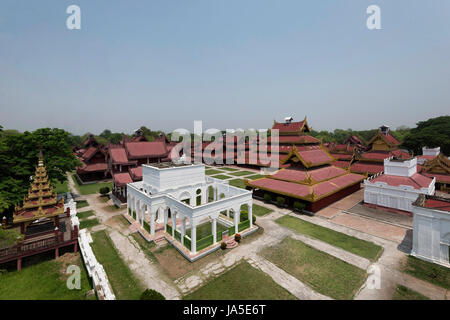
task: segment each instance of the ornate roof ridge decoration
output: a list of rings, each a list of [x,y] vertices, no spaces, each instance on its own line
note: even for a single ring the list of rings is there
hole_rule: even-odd
[[[312,131],[312,127],[309,126],[307,122],[307,118],[306,114],[303,120],[304,121],[296,121],[298,122],[302,122],[302,125],[298,130],[294,131],[289,131],[279,132],[280,135],[289,135],[299,133],[310,132]],[[274,126],[277,124],[283,124],[282,122],[278,122],[274,119]]]
[[[377,132],[368,143],[368,146],[371,146],[374,141],[378,138],[380,138],[390,147],[396,147],[400,145],[400,143],[398,144],[392,143],[387,140],[386,135],[383,134],[379,128]],[[397,140],[389,131],[388,135],[391,135],[396,140]]]
[[[429,172],[434,168],[439,167],[441,168],[449,174],[450,174],[450,161],[443,153],[439,153],[439,155],[434,158],[434,159],[426,161],[422,166],[423,171],[425,172]]]

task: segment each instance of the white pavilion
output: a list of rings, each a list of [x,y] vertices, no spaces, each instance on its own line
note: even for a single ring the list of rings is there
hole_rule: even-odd
[[[205,164],[166,163],[142,165],[143,175],[142,181],[127,184],[127,199],[128,215],[133,215],[143,228],[147,220],[150,225],[149,232],[152,238],[155,234],[155,224],[164,224],[164,231],[166,239],[171,243],[182,253],[188,249],[188,260],[200,250],[205,249],[203,244],[207,243],[207,247],[213,246],[217,249],[218,243],[222,238],[222,233],[216,231],[219,223],[225,236],[230,236],[238,232],[243,234],[258,228],[252,224],[252,192],[247,190],[231,186],[226,181],[205,176]],[[197,239],[197,227],[204,223],[211,223],[211,235],[204,239]],[[242,205],[247,207],[248,212],[246,221],[240,221]],[[201,248],[196,248],[201,241]]]

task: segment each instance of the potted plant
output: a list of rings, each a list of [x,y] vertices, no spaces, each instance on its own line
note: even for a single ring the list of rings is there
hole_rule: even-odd
[[[236,233],[234,239],[236,242],[240,242],[242,237],[241,236],[239,233]]]
[[[220,245],[220,248],[223,250],[225,250],[227,246],[227,245],[223,240]]]

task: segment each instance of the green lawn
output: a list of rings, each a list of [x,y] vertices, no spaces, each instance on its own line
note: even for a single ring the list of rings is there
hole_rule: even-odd
[[[209,282],[192,293],[182,297],[186,300],[295,300],[297,298],[280,286],[269,276],[263,272],[254,268],[246,262],[241,262],[235,267]]]
[[[239,169],[235,168],[225,167],[221,167],[221,170],[229,171],[230,172],[239,171]]]
[[[80,230],[86,228],[92,228],[92,227],[100,224],[99,220],[96,218],[92,218],[94,219],[84,219],[80,221]]]
[[[196,231],[196,236],[197,240],[201,239],[212,234],[212,224],[211,222],[207,222],[197,226]],[[226,230],[227,230],[227,228],[218,223],[216,223],[216,231],[218,232],[222,232]],[[190,238],[191,236],[191,231],[189,228],[187,231],[186,229],[186,233]]]
[[[223,173],[223,171],[212,169],[208,169],[210,170],[205,170],[205,174],[208,175],[212,175],[220,173]]]
[[[365,281],[367,275],[365,271],[326,253],[315,249],[307,245],[300,241],[287,237],[278,245],[266,248],[262,251],[262,255],[267,259],[296,278],[310,286],[318,292],[335,299],[352,299],[355,294]]]
[[[408,256],[406,265],[403,271],[413,276],[423,280],[442,287],[450,290],[450,269],[445,267],[422,260],[412,256]]]
[[[245,185],[243,179],[237,178],[238,179],[229,180],[229,185],[244,189],[245,189]]]
[[[228,174],[235,176],[244,176],[248,175],[255,174],[255,172],[247,171],[239,171],[237,172],[233,172]]]
[[[227,179],[232,177],[226,175],[220,174],[218,175],[212,176],[213,178],[222,179],[222,180]]]
[[[419,293],[401,285],[399,285],[396,289],[396,290],[392,298],[392,300],[429,300],[429,298]]]
[[[0,274],[0,300],[77,300],[96,299],[95,295],[86,299],[86,292],[92,289],[92,287],[83,263],[79,254],[73,256],[76,260],[69,262],[80,267],[81,275],[81,290],[76,289],[70,290],[66,287],[66,282],[69,275],[65,274],[68,264],[64,268],[63,263],[60,259],[41,262],[24,268],[20,271],[8,272],[4,274]]]
[[[283,226],[291,229],[297,232],[307,235],[345,250],[373,261],[377,260],[382,252],[382,247],[371,242],[359,239],[321,226],[290,216],[284,216],[276,220],[277,223]]]
[[[120,257],[110,238],[104,230],[92,234],[93,241],[92,246],[95,255],[97,259],[103,266],[110,282],[117,299],[122,300],[138,300],[144,289],[140,282],[135,278],[125,262]]]
[[[89,203],[85,200],[79,200],[81,201],[77,201],[76,204],[77,209],[83,208],[84,207],[89,206]]]
[[[94,211],[90,210],[82,212],[77,212],[77,216],[80,220],[94,215]]]
[[[257,175],[254,175],[246,177],[246,178],[250,180],[254,180],[259,179],[264,177],[264,175],[259,174],[255,174]]]
[[[112,182],[97,183],[81,185],[79,184],[75,174],[72,177],[74,181],[76,188],[81,195],[94,194],[99,192],[100,188],[105,187],[109,187],[110,191],[112,187]]]
[[[257,216],[264,216],[274,211],[270,209],[256,204],[253,204],[252,209],[252,213]],[[246,204],[242,206],[242,209],[247,211],[248,213],[248,207]]]
[[[54,185],[54,190],[57,194],[66,193],[69,191],[68,183],[67,179],[64,183],[59,183],[61,182],[57,181],[52,182],[53,187]]]

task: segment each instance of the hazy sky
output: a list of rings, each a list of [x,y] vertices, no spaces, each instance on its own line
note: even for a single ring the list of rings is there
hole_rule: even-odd
[[[60,127],[77,134],[89,132],[98,133],[104,129],[129,132],[141,125],[157,130],[170,131],[177,128],[193,129],[193,120],[203,120],[203,128],[265,128],[291,114],[297,121],[306,115],[311,126],[316,130],[338,128],[369,129],[385,124],[394,128],[403,125],[413,126],[417,121],[450,113],[450,1],[378,0],[279,0],[189,0],[105,1],[101,0],[41,1],[0,0],[0,126],[22,130],[33,130],[40,127]],[[368,30],[366,26],[366,8],[372,4],[380,5],[382,30]],[[81,30],[67,30],[66,25],[66,9],[71,3],[81,7]]]

